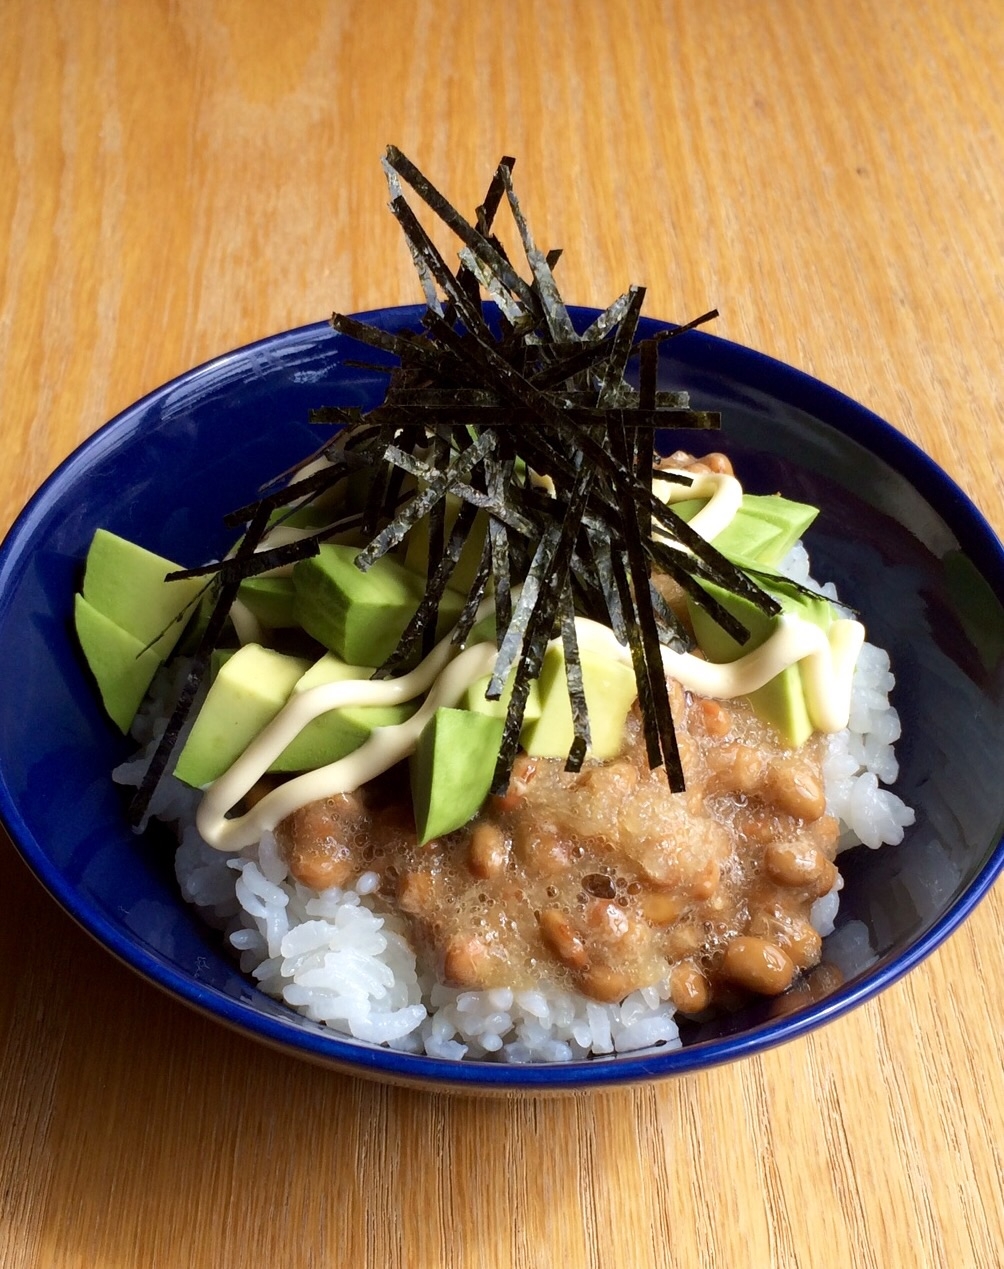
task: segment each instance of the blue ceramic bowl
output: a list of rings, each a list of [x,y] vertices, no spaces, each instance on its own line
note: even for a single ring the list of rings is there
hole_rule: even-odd
[[[0,552],[0,816],[28,865],[61,906],[113,954],[170,994],[244,1034],[340,1070],[432,1088],[474,1091],[583,1089],[629,1083],[719,1064],[801,1035],[871,997],[918,963],[966,917],[1002,869],[1004,805],[1004,553],[992,530],[949,478],[898,432],[843,395],[762,355],[696,331],[662,345],[661,386],[689,388],[695,405],[723,410],[725,445],[752,492],[782,491],[823,508],[808,538],[817,577],[831,578],[867,621],[870,639],[889,649],[899,684],[893,697],[904,723],[898,791],[918,812],[902,846],[850,852],[841,858],[846,881],[838,923],[824,954],[845,973],[843,986],[782,1016],[770,1002],[710,1025],[685,1029],[685,1046],[678,1051],[533,1067],[450,1062],[396,1053],[326,1034],[257,991],[239,972],[217,936],[178,897],[166,843],[137,839],[127,826],[122,797],[108,775],[131,747],[105,719],[71,633],[72,597],[91,535],[99,524],[182,562],[195,563],[228,546],[221,513],[248,500],[260,482],[317,447],[320,437],[307,421],[308,409],[327,404],[374,405],[383,393],[384,376],[348,365],[362,350],[319,323],[270,338],[201,366],[148,396],[96,433],[54,473],[23,512]],[[389,330],[418,322],[418,308],[364,315]]]

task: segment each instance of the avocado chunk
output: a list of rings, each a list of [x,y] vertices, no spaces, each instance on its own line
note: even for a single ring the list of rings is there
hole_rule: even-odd
[[[296,684],[310,666],[310,661],[285,655],[251,643],[240,648],[221,665],[200,710],[176,765],[175,776],[194,787],[203,788],[224,773],[282,708]]]
[[[173,650],[188,623],[187,609],[199,594],[203,584],[199,578],[166,583],[164,575],[177,569],[178,565],[106,530],[97,529],[86,558],[82,595],[75,596],[74,621],[78,639],[110,717],[122,731],[126,732],[161,663]]]
[[[245,579],[239,586],[238,597],[264,627],[273,629],[294,627],[298,625],[294,609],[295,592],[292,577],[281,577],[261,576]]]
[[[399,705],[347,707],[328,711],[312,720],[291,743],[269,769],[274,772],[291,772],[315,769],[336,761],[357,749],[369,736],[373,728],[394,726],[407,720],[417,710],[417,702],[408,702]],[[349,665],[329,653],[317,662],[296,682],[292,693],[293,697],[318,686],[328,683],[372,678],[374,667]]]
[[[638,694],[633,667],[581,646],[580,658],[591,738],[588,756],[603,760],[617,756],[621,752],[627,715]],[[545,653],[538,682],[540,713],[538,718],[525,721],[521,734],[521,742],[528,753],[535,756],[566,757],[574,740],[572,712],[567,686],[564,654],[560,644],[551,644]]]
[[[730,558],[740,557],[770,568],[780,562],[818,515],[818,509],[810,505],[793,501],[778,495],[754,495],[743,493],[741,506],[732,521],[712,540],[716,549]],[[672,504],[673,511],[689,522],[706,504],[705,499],[687,499]]]
[[[419,845],[459,828],[477,813],[490,789],[502,738],[503,720],[489,715],[459,709],[440,707],[423,730],[415,750],[409,760],[411,787]]]
[[[449,589],[459,592],[466,597],[470,593],[479,565],[488,525],[487,514],[479,510],[476,514],[456,565],[448,583]],[[405,545],[405,566],[424,578],[428,576],[429,542],[429,520],[424,516],[409,532]],[[448,540],[461,506],[461,501],[456,495],[447,493],[444,499],[444,544]]]
[[[491,675],[485,676],[469,686],[460,701],[461,708],[503,719],[505,718],[511,698],[515,677],[515,669],[508,677],[501,696],[498,700],[489,700],[485,694],[491,680]],[[538,680],[531,680],[524,710],[524,721],[532,721],[540,718],[541,704]]]
[[[338,657],[350,664],[382,664],[393,652],[424,595],[425,579],[387,555],[379,559],[364,573],[353,563],[360,550],[355,546],[323,544],[317,556],[296,563],[292,575],[295,591],[294,611],[301,627]],[[458,592],[446,591],[440,604],[437,637],[441,637],[455,624],[465,600]]]
[[[96,680],[106,712],[121,731],[126,734],[138,709],[162,660],[155,651],[145,648],[143,642],[116,624],[78,594],[75,598],[74,619],[77,636],[88,664]]]
[[[178,565],[104,529],[97,529],[88,550],[82,592],[87,603],[145,646],[152,644],[161,660],[167,659],[184,629],[185,620],[179,618],[200,593],[203,583],[201,577],[165,583],[165,575],[178,569]]]
[[[701,585],[750,631],[750,640],[742,646],[725,633],[700,606],[688,596],[688,606],[698,645],[711,662],[728,663],[760,647],[776,628],[776,618],[767,616],[748,600],[707,582]],[[796,663],[747,696],[758,717],[775,729],[787,747],[796,748],[803,744],[813,732],[805,700],[800,668]],[[758,578],[761,585],[779,601],[784,612],[795,614],[827,631],[835,617],[830,601],[821,596],[815,597],[777,576],[768,582]]]

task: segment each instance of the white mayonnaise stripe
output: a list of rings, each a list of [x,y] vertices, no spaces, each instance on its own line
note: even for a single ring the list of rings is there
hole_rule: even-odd
[[[497,652],[492,642],[471,645],[450,662],[454,648],[445,638],[411,674],[389,680],[355,680],[323,685],[294,696],[227,772],[206,790],[196,821],[204,840],[219,850],[235,851],[252,844],[294,810],[314,800],[356,789],[410,754],[436,708],[455,705],[469,686],[492,670]],[[864,626],[853,620],[836,620],[827,631],[793,614],[781,614],[775,631],[762,646],[731,663],[714,664],[692,654],[661,649],[665,671],[692,692],[718,699],[731,699],[757,690],[789,666],[800,663],[809,719],[817,730],[828,733],[842,730],[848,724],[851,678],[864,635]],[[394,704],[413,699],[424,692],[429,693],[419,710],[406,723],[375,729],[359,749],[336,762],[294,778],[271,792],[243,816],[226,819],[228,813],[308,723],[331,708]],[[581,617],[575,621],[580,647],[590,647],[608,658],[631,664],[630,652],[607,626]]]
[[[708,502],[689,522],[692,529],[710,543],[731,523],[741,506],[743,494],[742,485],[734,476],[716,473],[699,473],[695,475],[682,468],[663,468],[681,475],[692,476],[692,484],[686,485],[664,480],[653,480],[653,487],[658,497],[669,505],[683,500],[708,498]],[[667,537],[656,528],[655,536],[665,542]]]
[[[679,653],[665,647],[661,648],[663,663],[668,675],[699,695],[728,700],[757,690],[790,666],[800,662],[808,715],[815,729],[829,733],[842,730],[848,725],[851,678],[866,631],[858,621],[839,619],[833,622],[828,632],[794,614],[780,614],[775,631],[760,647],[730,663],[712,663],[690,653]],[[586,619],[575,620],[581,646],[590,646],[602,655],[631,664],[630,650],[618,641],[610,628]]]
[[[352,680],[323,685],[293,696],[234,764],[206,790],[198,811],[197,824],[203,839],[219,850],[238,850],[253,843],[295,809],[319,798],[356,789],[413,752],[423,728],[439,706],[453,707],[470,685],[491,671],[497,653],[493,643],[475,643],[450,662],[454,649],[446,637],[410,674],[390,680]],[[417,712],[402,724],[374,729],[361,747],[340,760],[283,783],[242,816],[226,820],[226,813],[242,798],[310,721],[331,709],[370,705],[389,705],[407,702],[428,691],[427,697]]]

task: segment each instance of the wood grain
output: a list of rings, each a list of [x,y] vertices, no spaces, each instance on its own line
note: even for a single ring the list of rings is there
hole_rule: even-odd
[[[1004,412],[999,331],[1004,317],[1004,117],[997,83],[1004,60],[1004,19],[998,0],[754,0],[462,3],[223,0],[6,0],[0,54],[0,428],[3,458],[0,532],[54,465],[111,415],[174,374],[240,343],[329,313],[418,299],[409,262],[388,213],[377,159],[388,140],[410,153],[461,206],[473,206],[500,154],[517,154],[520,192],[541,240],[566,248],[560,268],[569,299],[600,304],[632,282],[648,285],[647,312],[681,320],[718,305],[717,332],[792,362],[857,397],[923,445],[1003,528]],[[997,1266],[1004,1243],[1001,887],[925,965],[871,1004],[812,1037],[728,1068],[597,1098],[505,1103],[434,1097],[337,1078],[255,1047],[164,999],[93,945],[43,893],[2,838],[0,876],[8,901],[0,945],[8,969],[0,993],[0,1262],[5,1266],[407,1266]]]

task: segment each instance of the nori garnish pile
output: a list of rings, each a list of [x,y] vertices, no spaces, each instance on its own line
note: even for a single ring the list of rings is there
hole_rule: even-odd
[[[277,479],[281,487],[227,516],[228,524],[249,526],[233,558],[186,574],[216,572],[216,602],[178,706],[133,805],[139,819],[167,765],[241,579],[315,553],[320,542],[353,527],[367,544],[355,559],[363,572],[425,519],[429,541],[427,590],[423,602],[379,676],[394,673],[432,646],[441,599],[480,512],[488,521],[479,566],[453,639],[462,645],[470,632],[480,600],[494,592],[498,657],[486,696],[499,700],[511,671],[515,673],[493,788],[504,792],[516,754],[530,682],[539,674],[547,641],[561,637],[575,730],[566,768],[579,770],[589,743],[589,726],[574,619],[577,614],[608,624],[631,651],[650,766],[664,766],[672,790],[684,788],[660,650],[661,645],[687,649],[690,639],[650,581],[653,571],[668,573],[741,644],[749,633],[699,586],[702,578],[743,595],[769,615],[780,610],[776,602],[697,534],[652,492],[653,476],[690,483],[685,477],[653,471],[655,428],[718,428],[719,415],[690,409],[686,395],[657,390],[658,344],[718,315],[715,311],[642,340],[636,335],[645,289],[631,286],[584,331],[576,331],[552,271],[560,253],[537,248],[512,186],[513,158],[503,157],[471,224],[396,147],[390,146],[383,161],[392,204],[421,280],[427,305],[420,332],[389,333],[337,312],[330,321],[338,333],[396,357],[383,403],[368,412],[334,406],[312,411],[312,421],[344,425],[322,451],[330,465],[299,479],[301,465]],[[255,554],[270,522],[322,497],[348,475],[366,486],[361,505],[295,543]],[[459,267],[451,268],[426,232],[404,194],[405,184],[460,238]],[[491,227],[503,201],[513,216],[531,277],[520,276]],[[461,509],[447,534],[446,494],[459,498]],[[631,361],[638,363],[638,388],[626,378]]]

